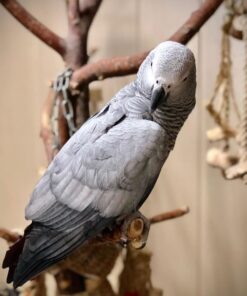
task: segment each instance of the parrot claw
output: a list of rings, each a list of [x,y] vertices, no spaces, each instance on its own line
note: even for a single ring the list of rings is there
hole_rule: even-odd
[[[123,248],[127,248],[129,242],[128,238],[124,235],[120,238],[120,244]]]

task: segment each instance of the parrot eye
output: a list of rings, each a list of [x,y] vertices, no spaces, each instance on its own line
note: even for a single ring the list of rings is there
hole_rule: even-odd
[[[183,80],[183,82],[187,80],[188,77],[185,77]]]
[[[152,61],[151,64],[151,68],[153,64],[153,63]]]

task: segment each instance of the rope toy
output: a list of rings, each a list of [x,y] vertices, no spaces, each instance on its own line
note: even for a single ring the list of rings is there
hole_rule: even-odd
[[[234,93],[232,78],[232,73],[231,50],[229,34],[227,33],[232,24],[232,15],[227,14],[222,30],[221,51],[221,59],[219,71],[217,76],[213,94],[206,106],[207,110],[214,121],[216,125],[216,127],[207,131],[207,137],[210,142],[216,144],[216,147],[211,148],[207,153],[207,161],[210,165],[221,169],[224,176],[224,170],[237,163],[238,157],[231,152],[230,141],[231,138],[235,138],[237,134],[236,128],[230,123],[231,107],[233,107],[235,117],[239,120],[240,116]]]
[[[243,178],[245,183],[247,183],[247,14],[245,14],[241,16],[241,20],[243,34],[243,38],[245,53],[245,62],[244,66],[245,82],[244,88],[243,107],[243,111],[241,117],[241,122],[240,126],[238,139],[239,149],[239,160],[237,164],[231,167],[226,170],[226,178],[229,179]]]

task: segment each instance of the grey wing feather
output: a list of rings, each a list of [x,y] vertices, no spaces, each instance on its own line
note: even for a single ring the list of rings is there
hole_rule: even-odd
[[[138,202],[138,198],[142,198],[143,185],[139,186],[139,183],[153,183],[153,178],[159,173],[165,157],[165,145],[160,145],[159,140],[164,138],[163,132],[158,125],[150,121],[132,120],[126,119],[93,142],[89,142],[73,153],[71,150],[63,151],[59,158],[55,159],[52,169],[49,169],[38,185],[27,208],[26,218],[44,223],[48,218],[50,223],[54,223],[56,218],[56,212],[52,216],[46,214],[46,210],[57,203],[63,204],[80,212],[84,210],[89,206],[98,211],[103,216],[118,216],[136,209]],[[40,199],[39,192],[39,185],[45,194]],[[135,129],[139,129],[137,133]],[[162,154],[159,150],[163,150]]]

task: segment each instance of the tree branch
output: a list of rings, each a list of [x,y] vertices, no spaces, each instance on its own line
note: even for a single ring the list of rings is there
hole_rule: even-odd
[[[167,212],[156,215],[149,219],[150,223],[154,224],[158,223],[177,218],[189,213],[189,208],[187,205],[186,207],[180,208]],[[102,242],[106,243],[109,242],[119,241],[122,235],[123,230],[121,224],[118,228],[117,226],[113,231],[106,230],[101,238],[96,238],[91,240],[91,243],[98,243]],[[129,222],[130,227],[125,229],[127,229],[125,234],[129,237],[133,237],[134,238],[139,235],[142,230],[138,228],[138,226],[143,227],[140,223],[136,223],[136,221],[141,218],[139,216],[138,218],[134,218],[131,220]],[[17,233],[3,228],[0,228],[0,237],[4,239],[9,243],[13,243],[17,241],[20,237],[21,236]]]
[[[53,147],[53,137],[54,137],[51,126],[51,121],[52,111],[54,103],[54,93],[52,89],[50,88],[46,99],[44,103],[43,108],[41,114],[41,123],[40,136],[43,140],[47,159],[48,163],[50,163],[58,151]]]
[[[4,228],[0,228],[0,237],[3,239],[9,244],[15,243],[20,237],[21,236],[17,233],[13,231],[8,230]]]
[[[207,0],[202,2],[202,4],[200,8],[192,13],[189,19],[168,39],[170,40],[178,42],[183,44],[187,44],[194,36],[206,22],[214,13],[223,2],[223,0]]]
[[[66,39],[66,62],[71,68],[76,69],[86,64],[88,60],[87,49],[87,42],[89,30],[93,20],[97,12],[102,0],[86,0],[82,1],[76,0],[68,0],[67,10],[68,16],[68,35]]]
[[[100,80],[111,77],[122,76],[136,73],[140,65],[145,58],[149,52],[138,53],[132,56],[114,57],[115,58],[103,59],[94,63],[86,65],[75,71],[72,77],[71,87],[76,88],[83,84],[86,84],[96,80]],[[169,39],[175,41],[185,44],[197,33],[204,24],[217,9],[224,0],[205,0],[199,9],[192,13],[190,17]]]
[[[102,0],[68,0],[67,4],[68,18],[68,34],[66,40],[66,52],[65,61],[67,65],[74,70],[75,70],[86,64],[88,61],[87,44],[89,31],[94,18],[98,10]],[[84,85],[80,89],[80,93],[72,98],[73,103],[74,107],[74,111],[76,120],[76,126],[80,127],[89,117],[89,92],[88,85]]]
[[[150,225],[181,217],[189,213],[190,210],[188,206],[180,208],[171,211],[162,213],[147,219],[142,215],[138,212],[136,218],[134,215],[124,220],[121,224],[117,226],[112,230],[108,230],[108,229],[104,231],[102,236],[95,238],[90,241],[90,244],[100,243],[117,242],[121,241],[121,237],[125,236],[130,242],[138,239],[142,235],[146,232],[145,227],[145,223],[149,220]]]
[[[53,49],[63,57],[65,52],[65,44],[64,39],[60,37],[49,29],[43,24],[40,22],[27,11],[20,3],[15,0],[0,0],[0,2],[9,12],[9,13],[13,16],[25,27],[37,37]]]
[[[76,0],[68,0],[67,3],[68,25],[68,33],[65,42],[65,48],[64,59],[66,66],[74,70],[79,68],[83,65],[87,63],[88,59],[87,50],[87,41],[89,29],[95,15],[102,1],[103,0],[86,0],[82,1]],[[44,104],[41,120],[41,132],[40,134],[44,142],[48,162],[50,162],[58,151],[54,151],[53,142],[53,138],[54,136],[52,131],[50,119],[52,114],[54,94],[51,90]],[[70,95],[70,99],[73,105],[74,111],[74,117],[76,126],[80,127],[85,122],[89,116],[89,93],[88,86],[84,85],[79,92]],[[69,136],[66,122],[65,121],[62,112],[59,112],[58,125],[59,123],[59,140],[60,144],[64,144],[68,140]]]
[[[176,209],[172,211],[163,213],[152,217],[152,218],[149,219],[151,224],[159,223],[164,221],[180,217],[184,215],[189,213],[189,211],[190,211],[188,206],[185,207]]]

